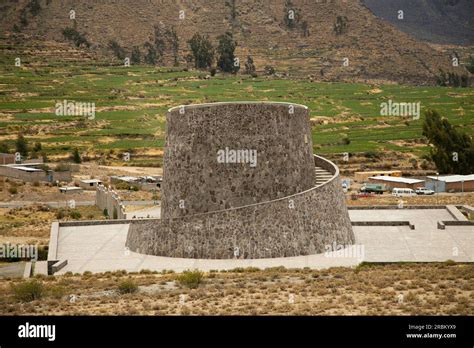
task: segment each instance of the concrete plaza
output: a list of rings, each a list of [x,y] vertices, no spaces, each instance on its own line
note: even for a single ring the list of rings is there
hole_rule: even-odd
[[[182,271],[188,269],[200,269],[204,271],[230,269],[241,267],[254,267],[263,268],[281,266],[288,268],[297,268],[308,267],[314,269],[320,269],[339,266],[355,266],[363,261],[376,262],[430,262],[452,260],[460,262],[474,262],[474,225],[456,226],[447,225],[444,229],[438,229],[438,221],[453,221],[462,220],[462,215],[452,207],[448,209],[349,209],[351,221],[357,225],[353,227],[356,238],[356,244],[339,251],[313,255],[282,258],[243,260],[239,259],[222,260],[173,258],[138,254],[125,249],[125,245],[129,224],[125,222],[96,225],[70,226],[60,226],[57,235],[57,245],[56,254],[48,258],[67,261],[67,265],[56,273],[61,274],[66,272],[81,273],[88,271],[96,273],[108,271],[123,270],[134,272],[144,269],[160,271],[167,270]],[[374,221],[383,222],[409,221],[415,228],[411,229],[409,225],[374,226],[369,223]],[[369,224],[359,225],[361,221]]]

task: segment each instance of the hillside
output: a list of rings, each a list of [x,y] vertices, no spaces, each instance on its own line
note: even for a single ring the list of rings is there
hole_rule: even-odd
[[[161,64],[172,65],[174,60],[172,46],[165,33],[174,30],[179,40],[178,60],[180,65],[186,65],[185,57],[188,53],[188,41],[194,33],[208,34],[214,42],[217,36],[231,30],[239,44],[236,53],[243,64],[248,54],[253,57],[258,71],[262,72],[267,65],[275,67],[277,72],[291,76],[306,77],[320,81],[358,81],[377,82],[396,81],[401,83],[434,84],[440,68],[446,71],[454,69],[458,74],[466,74],[465,68],[452,68],[449,53],[439,51],[418,41],[377,17],[359,1],[338,1],[278,0],[266,2],[251,0],[194,0],[138,0],[131,2],[121,0],[96,3],[67,0],[61,1],[39,0],[9,0],[1,2],[1,32],[17,31],[43,39],[64,42],[62,30],[67,27],[75,27],[91,44],[90,51],[111,54],[107,47],[110,40],[116,40],[130,54],[133,46],[138,46],[144,56],[146,43],[155,41],[155,26],[164,40],[164,56]],[[289,28],[283,19],[290,9],[295,11],[294,28]],[[334,29],[338,17],[344,24],[338,35]],[[71,9],[75,10],[75,21],[69,18]],[[349,66],[343,66],[344,58],[349,58]]]
[[[474,45],[474,1],[470,0],[371,0],[363,0],[364,4],[373,11],[374,14],[388,21],[394,25],[399,29],[421,40],[426,40],[431,42],[445,44]],[[399,9],[404,11],[404,19],[400,21],[397,17]]]

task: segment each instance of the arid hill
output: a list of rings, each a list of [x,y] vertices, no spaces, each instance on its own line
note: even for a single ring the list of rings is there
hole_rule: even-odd
[[[359,0],[275,0],[269,1],[237,0],[136,0],[132,2],[123,0],[92,2],[65,0],[60,1],[42,0],[8,0],[0,4],[1,32],[18,32],[51,41],[66,41],[62,31],[68,27],[74,28],[91,43],[89,50],[110,55],[109,42],[115,39],[129,56],[133,46],[138,46],[143,56],[146,42],[154,44],[158,37],[164,52],[159,64],[172,65],[174,61],[173,40],[169,33],[175,31],[178,39],[177,58],[180,66],[187,65],[185,58],[189,54],[187,41],[196,33],[209,35],[216,45],[216,37],[230,30],[239,44],[235,53],[240,58],[242,66],[248,55],[253,57],[258,72],[262,72],[266,66],[273,66],[278,73],[326,81],[359,81],[380,82],[395,81],[400,83],[435,84],[439,70],[454,71],[459,75],[468,73],[463,67],[452,67],[450,54],[433,48],[400,31],[386,21],[378,18]],[[288,22],[289,11],[293,11],[294,19]],[[74,10],[75,19],[71,19],[71,10]]]
[[[388,21],[393,24],[399,29],[421,40],[426,40],[431,42],[445,44],[474,45],[474,1],[470,0],[363,0],[364,4],[372,10],[374,14]],[[403,11],[403,20],[397,18],[399,9]]]

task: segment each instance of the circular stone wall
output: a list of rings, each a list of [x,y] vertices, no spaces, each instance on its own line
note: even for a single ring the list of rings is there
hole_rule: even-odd
[[[220,259],[239,258],[252,259],[296,256],[320,253],[353,244],[355,240],[347,210],[337,167],[331,162],[319,156],[313,156],[311,136],[307,108],[301,105],[278,103],[218,103],[173,108],[168,112],[162,191],[162,219],[131,220],[126,245],[131,251],[154,255],[174,257]]]
[[[217,103],[177,107],[169,110],[167,117],[166,139],[162,191],[162,218],[171,218],[238,207],[288,196],[312,188],[315,178],[308,110],[305,106],[282,103]]]

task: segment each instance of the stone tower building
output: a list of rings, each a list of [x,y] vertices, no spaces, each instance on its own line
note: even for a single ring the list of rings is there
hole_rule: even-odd
[[[295,104],[264,102],[232,102],[182,106],[170,109],[167,115],[167,122],[162,191],[162,219],[133,221],[128,234],[127,245],[132,251],[154,255],[199,258],[260,258],[304,255],[323,252],[327,246],[353,244],[354,238],[340,182],[338,168],[328,160],[312,154],[312,138],[307,107]]]

